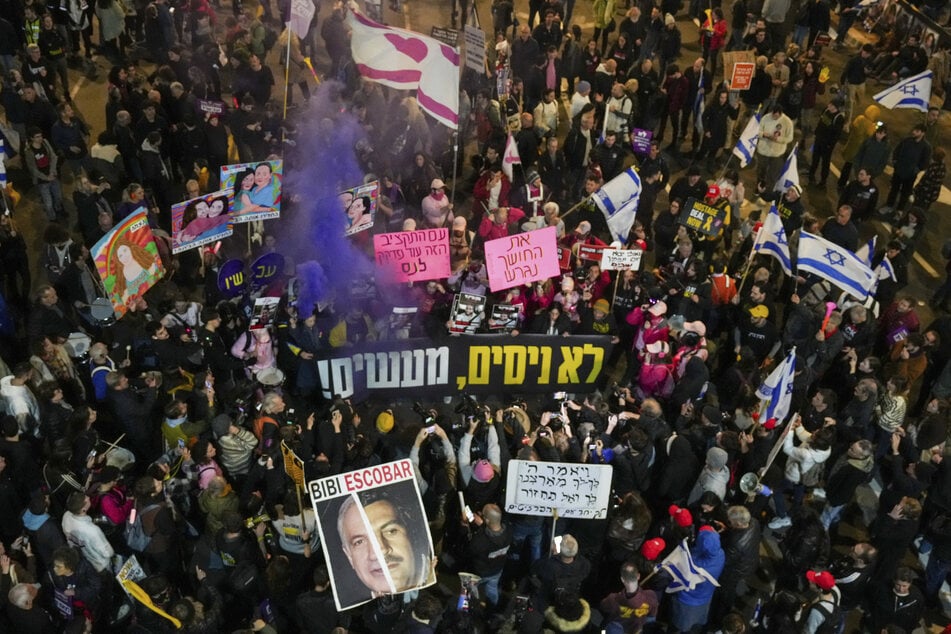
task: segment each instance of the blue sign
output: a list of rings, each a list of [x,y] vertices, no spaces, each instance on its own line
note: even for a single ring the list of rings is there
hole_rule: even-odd
[[[222,265],[218,275],[217,283],[220,291],[228,298],[235,297],[244,293],[247,285],[243,261],[238,259],[233,259],[227,261]]]

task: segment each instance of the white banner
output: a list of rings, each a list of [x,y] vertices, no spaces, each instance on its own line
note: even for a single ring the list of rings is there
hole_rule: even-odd
[[[624,250],[626,249],[605,249],[602,251],[601,264],[601,270],[639,270],[643,253],[641,249]]]
[[[612,465],[573,463],[564,463],[512,460],[508,464],[505,506],[506,512],[537,516],[551,516],[556,509],[559,517],[590,519],[601,519],[606,518],[610,497]]]

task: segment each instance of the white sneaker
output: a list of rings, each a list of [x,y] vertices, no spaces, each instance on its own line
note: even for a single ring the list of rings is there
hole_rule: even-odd
[[[792,526],[792,520],[788,517],[777,517],[768,523],[768,527],[772,530],[778,530]]]

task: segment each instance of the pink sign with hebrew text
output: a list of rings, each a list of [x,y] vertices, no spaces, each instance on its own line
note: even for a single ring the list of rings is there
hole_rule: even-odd
[[[560,272],[555,226],[545,228],[485,242],[486,263],[492,292],[558,276]]]
[[[450,276],[449,231],[446,227],[407,232],[399,232],[378,234],[374,236],[374,247],[376,263],[387,280],[398,282],[413,282],[444,278]]]

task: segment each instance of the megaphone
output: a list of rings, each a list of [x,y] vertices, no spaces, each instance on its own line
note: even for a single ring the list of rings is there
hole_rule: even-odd
[[[759,495],[769,496],[773,493],[770,488],[760,482],[760,478],[753,472],[749,472],[742,476],[739,483],[739,487],[742,492],[748,495],[761,494]]]

